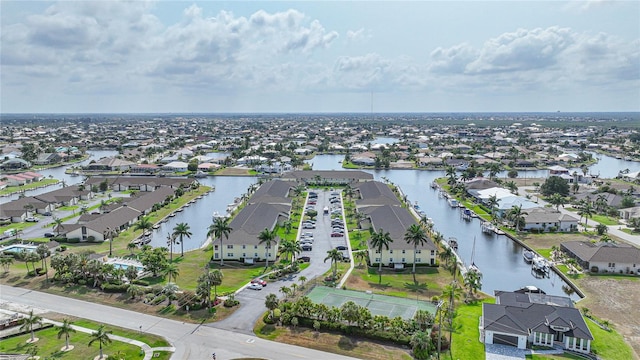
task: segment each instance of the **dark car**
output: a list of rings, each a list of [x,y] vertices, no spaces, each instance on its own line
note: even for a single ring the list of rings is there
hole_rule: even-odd
[[[46,216],[52,216],[52,213],[48,211],[46,212],[45,212],[41,215]]]
[[[312,246],[310,245],[302,245],[301,248],[303,251],[310,251],[312,250]]]
[[[339,246],[336,246],[337,251],[338,250],[342,250],[340,251],[344,250],[347,250],[347,247],[343,245]]]
[[[343,233],[339,233],[333,232],[332,234],[331,232],[331,237],[343,237],[344,235]]]
[[[55,234],[50,232],[46,232],[45,234],[44,232],[44,237],[48,238],[52,238],[55,237]]]
[[[297,259],[301,262],[310,262],[310,259],[312,259],[308,256],[302,256]]]

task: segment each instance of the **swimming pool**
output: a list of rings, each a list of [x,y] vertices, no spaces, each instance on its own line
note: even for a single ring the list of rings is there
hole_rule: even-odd
[[[107,262],[111,264],[117,269],[121,269],[125,270],[130,266],[134,266],[138,272],[142,272],[144,269],[143,265],[128,264],[115,261],[109,261]]]
[[[10,245],[4,248],[0,248],[0,252],[11,252],[16,253],[24,251],[29,252],[33,252],[36,250],[37,246],[30,245],[14,244],[15,245]]]

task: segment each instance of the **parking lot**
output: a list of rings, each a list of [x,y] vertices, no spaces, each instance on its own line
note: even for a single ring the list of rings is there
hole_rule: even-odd
[[[305,209],[314,210],[318,212],[313,228],[303,221],[298,237],[303,247],[303,251],[300,256],[307,256],[311,258],[311,262],[324,262],[328,251],[334,248],[340,249],[348,260],[348,250],[345,233],[347,230],[344,222],[341,196],[339,191],[333,191],[329,190],[321,191],[314,191],[312,190],[305,205]]]

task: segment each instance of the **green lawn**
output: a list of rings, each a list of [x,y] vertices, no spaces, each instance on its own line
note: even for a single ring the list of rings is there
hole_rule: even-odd
[[[422,297],[427,296],[423,294],[428,290],[429,293],[438,295],[442,292],[443,288],[438,282],[432,282],[427,280],[444,279],[451,279],[448,272],[442,271],[438,268],[434,267],[416,267],[416,278],[418,282],[418,287],[414,283],[410,267],[400,272],[390,271],[383,267],[382,280],[380,285],[379,283],[378,266],[373,266],[366,269],[355,268],[351,276],[359,276],[365,281],[369,283],[375,289],[374,292],[386,295],[402,297],[414,297],[417,291],[423,293]],[[444,280],[440,283],[449,283]]]
[[[617,219],[613,218],[603,215],[598,215],[594,214],[590,219],[605,225],[618,225],[620,224]]]
[[[452,359],[485,359],[485,349],[484,344],[479,341],[479,321],[482,314],[482,301],[468,304],[461,303],[456,311],[456,316],[454,319],[454,328],[457,329],[452,335],[452,352],[451,350]],[[488,299],[484,302],[490,303],[494,303],[494,299]]]
[[[612,360],[624,360],[633,359],[633,351],[620,334],[614,331],[606,331],[602,329],[597,325],[588,319],[585,320],[594,338],[591,345],[592,351],[597,353],[597,355],[603,359]]]
[[[26,334],[6,339],[0,342],[0,353],[12,353],[25,354],[30,346],[37,346],[37,355],[41,358],[70,359],[91,359],[99,355],[99,345],[96,343],[89,347],[88,344],[91,340],[91,335],[86,333],[78,332],[70,334],[70,345],[74,346],[73,350],[66,352],[59,351],[65,344],[64,337],[60,339],[57,338],[57,331],[55,327],[44,329],[36,332],[36,337],[40,339],[33,345],[25,343],[30,338],[30,334]],[[144,359],[144,353],[140,355],[140,348],[136,346],[121,342],[113,341],[110,344],[103,346],[104,353],[113,355],[118,353],[128,360],[135,359]],[[169,359],[171,355],[167,354],[163,359]]]
[[[560,360],[569,359],[580,360],[584,360],[585,358],[570,354],[549,355],[537,354],[531,354],[525,356],[526,359],[537,360]]]
[[[8,195],[21,192],[24,190],[29,190],[37,188],[44,186],[55,184],[60,181],[56,179],[45,179],[40,181],[34,182],[20,186],[9,186],[1,190],[0,191],[0,195]]]

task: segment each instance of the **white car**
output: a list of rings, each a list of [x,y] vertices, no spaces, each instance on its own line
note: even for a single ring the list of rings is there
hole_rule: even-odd
[[[248,287],[249,289],[256,290],[262,290],[263,286],[261,284],[257,283],[251,283]]]

